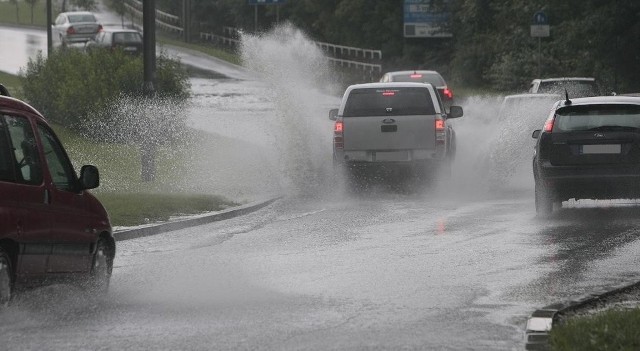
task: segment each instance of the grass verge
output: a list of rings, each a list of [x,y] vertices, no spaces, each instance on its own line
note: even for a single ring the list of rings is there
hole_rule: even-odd
[[[563,324],[553,328],[550,333],[550,340],[551,350],[557,351],[574,350],[590,351],[609,350],[640,350],[640,309],[623,310],[621,309],[610,309],[594,315],[589,316],[573,317]]]
[[[20,99],[24,98],[23,97],[22,92],[22,88],[21,83],[19,77],[11,74],[0,71],[0,84],[3,84],[8,90],[12,97]]]
[[[113,226],[128,226],[165,221],[174,216],[196,214],[224,209],[240,204],[217,195],[205,193],[200,189],[186,187],[182,175],[190,166],[191,159],[185,155],[194,154],[193,147],[197,144],[188,142],[177,147],[168,146],[158,149],[156,176],[154,182],[144,182],[141,178],[140,152],[135,145],[98,143],[84,138],[63,127],[53,125],[53,128],[65,147],[75,167],[85,164],[93,164],[99,168],[101,175],[101,186],[91,192],[103,203],[109,214]],[[194,141],[200,134],[194,131]]]
[[[0,23],[6,24],[45,27],[47,22],[46,13],[46,1],[36,1],[35,5],[32,13],[32,7],[25,1],[18,0],[17,5],[6,1],[0,1]]]

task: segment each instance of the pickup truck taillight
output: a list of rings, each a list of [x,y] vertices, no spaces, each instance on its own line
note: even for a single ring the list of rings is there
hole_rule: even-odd
[[[445,146],[446,137],[445,122],[443,118],[438,115],[435,120],[435,137],[436,141],[435,146],[435,150],[439,157],[444,157],[445,153]]]
[[[334,143],[334,147],[337,149],[343,149],[344,145],[343,134],[343,125],[344,127],[343,121],[339,120],[335,122],[334,127],[334,138],[333,136]]]

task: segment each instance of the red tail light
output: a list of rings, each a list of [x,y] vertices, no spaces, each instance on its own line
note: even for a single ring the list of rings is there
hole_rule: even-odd
[[[555,117],[555,115],[551,115],[545,122],[543,130],[545,131],[543,132],[551,133],[553,129]]]
[[[453,94],[451,90],[447,88],[445,88],[443,92],[443,95],[449,99],[452,99],[453,98]]]
[[[97,32],[99,32],[103,31],[103,27],[100,23],[98,26],[98,28]]]
[[[66,33],[69,34],[75,34],[76,32],[74,27],[72,26],[71,26],[67,29]]]
[[[436,118],[435,121],[435,129],[436,143],[439,144],[444,144],[445,142],[445,125],[444,120],[440,118]]]
[[[411,73],[410,78],[415,79],[422,78],[422,74],[412,74]]]
[[[344,145],[343,134],[343,130],[344,124],[343,126],[343,121],[339,120],[335,122],[334,127],[334,147],[337,149],[343,149]]]

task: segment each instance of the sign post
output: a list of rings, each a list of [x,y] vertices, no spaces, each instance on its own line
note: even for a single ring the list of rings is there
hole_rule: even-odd
[[[537,77],[541,79],[541,37],[550,37],[550,28],[548,18],[546,14],[542,11],[538,11],[534,14],[530,32],[532,37],[538,37],[538,62]]]
[[[278,5],[282,4],[286,2],[286,0],[247,0],[247,4],[255,6],[254,7],[254,31],[257,32],[258,30],[258,5],[262,5],[273,4]],[[277,7],[276,10],[277,17],[275,22],[279,22],[279,7]]]

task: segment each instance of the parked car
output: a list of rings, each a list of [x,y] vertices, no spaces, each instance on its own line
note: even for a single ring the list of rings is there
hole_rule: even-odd
[[[88,51],[99,49],[104,49],[113,50],[120,49],[127,53],[135,55],[141,55],[143,52],[143,39],[142,34],[138,31],[133,29],[113,28],[104,28],[96,34],[95,38],[90,40],[86,43],[85,48]]]
[[[439,96],[445,107],[447,108],[453,104],[453,93],[442,76],[437,71],[429,70],[415,70],[411,71],[401,71],[387,72],[381,77],[380,82],[416,82],[429,83],[437,89]]]
[[[61,46],[66,47],[71,44],[76,43],[84,43],[91,39],[102,29],[102,25],[97,20],[95,16],[92,12],[84,11],[76,11],[74,12],[63,12],[58,15],[52,26],[52,36],[53,40],[57,40]]]
[[[351,85],[346,89],[339,109],[331,109],[329,119],[334,120],[333,155],[334,165],[341,170],[345,170],[350,177],[381,167],[406,169],[416,176],[428,178],[443,167],[450,168],[456,150],[455,133],[448,120],[462,116],[463,112],[461,107],[453,105],[447,115],[433,86],[427,83],[396,83],[372,83]]]
[[[533,172],[535,183],[535,203],[537,213],[542,216],[552,213],[553,209],[562,205],[562,201],[573,199],[623,199],[640,198],[640,97],[614,96],[603,96],[561,100],[555,104],[542,130],[535,130],[532,135],[537,140],[533,162]]]
[[[532,93],[564,94],[566,90],[571,98],[586,97],[597,96],[601,95],[600,90],[596,82],[595,78],[587,77],[564,77],[558,78],[535,79],[530,83],[529,92]]]
[[[19,289],[57,282],[77,282],[95,293],[105,292],[108,287],[115,253],[115,244],[107,211],[94,196],[86,190],[99,186],[99,173],[96,167],[89,165],[83,166],[78,177],[61,143],[42,115],[28,104],[9,96],[4,86],[0,91],[0,198],[0,309],[8,304],[13,292]]]

